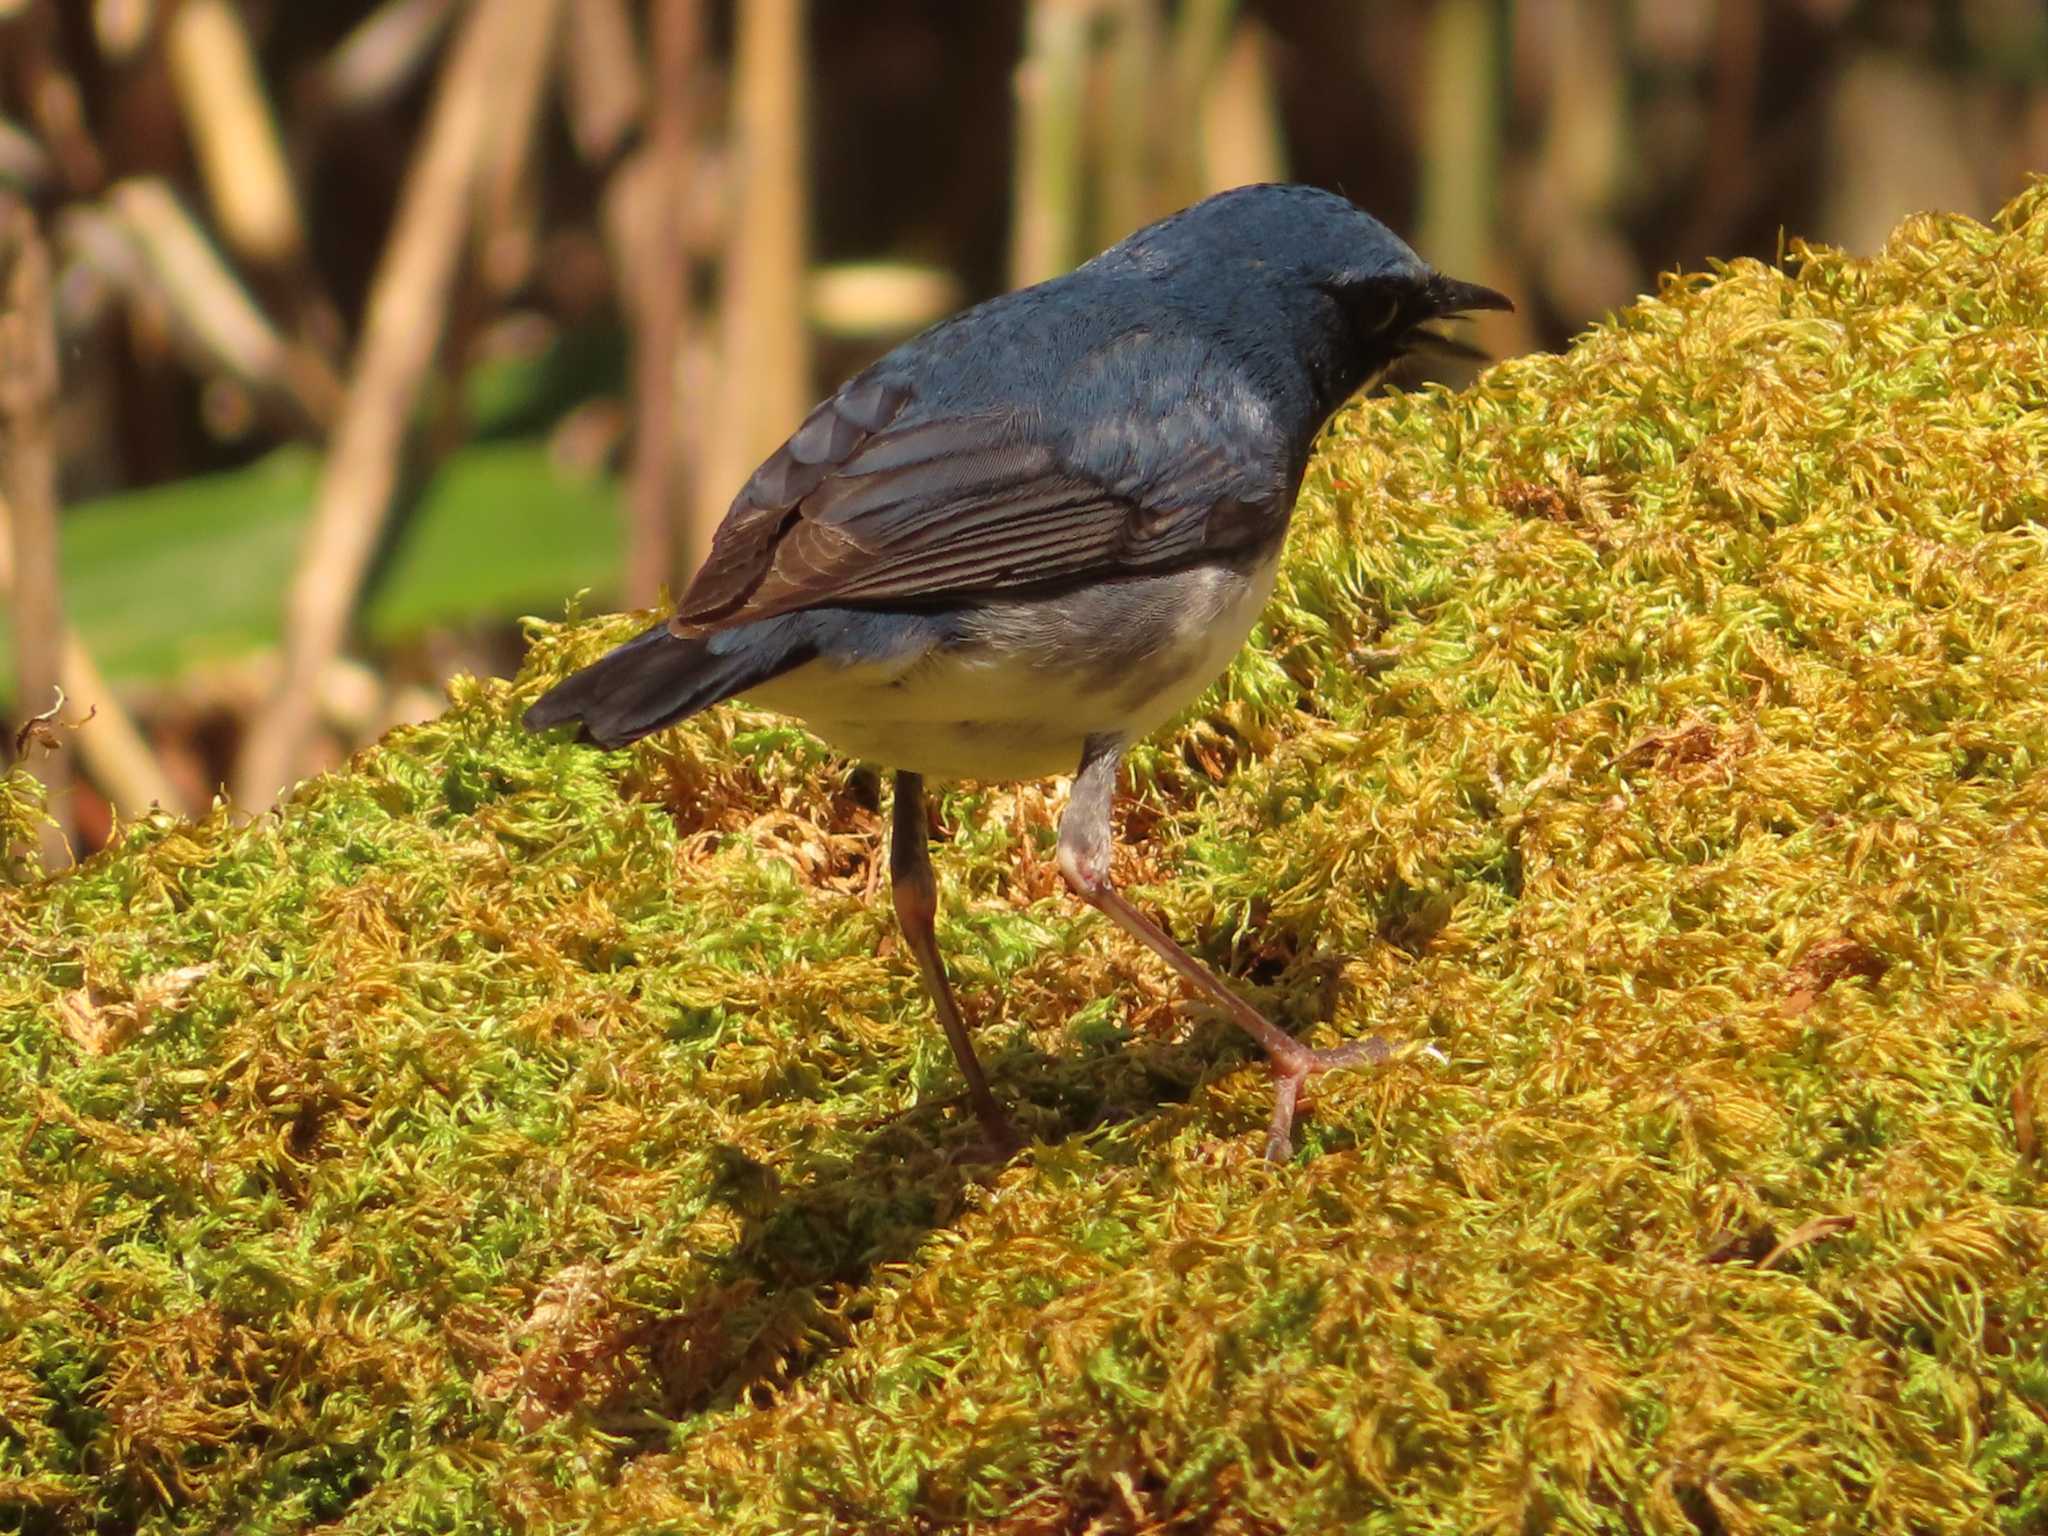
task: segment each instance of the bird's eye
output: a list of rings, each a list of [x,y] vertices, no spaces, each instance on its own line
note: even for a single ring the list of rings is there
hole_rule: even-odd
[[[1381,283],[1332,279],[1317,284],[1340,308],[1348,321],[1353,334],[1362,338],[1380,336],[1395,328],[1401,316],[1401,304]]]
[[[1391,330],[1397,325],[1401,311],[1400,305],[1383,293],[1361,299],[1352,306],[1353,322],[1362,334],[1379,335]]]

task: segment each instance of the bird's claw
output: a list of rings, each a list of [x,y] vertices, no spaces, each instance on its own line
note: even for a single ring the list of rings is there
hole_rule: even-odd
[[[1296,1049],[1274,1057],[1271,1063],[1275,1081],[1275,1102],[1265,1149],[1268,1161],[1285,1162],[1292,1157],[1291,1128],[1303,1089],[1309,1078],[1324,1072],[1362,1066],[1385,1066],[1396,1055],[1393,1047],[1376,1036],[1321,1050],[1297,1045]],[[1448,1057],[1432,1043],[1413,1048],[1412,1054],[1425,1056],[1438,1065],[1447,1065]]]

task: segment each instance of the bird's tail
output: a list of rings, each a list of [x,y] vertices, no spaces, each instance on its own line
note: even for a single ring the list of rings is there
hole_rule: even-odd
[[[663,622],[650,628],[554,686],[526,711],[523,721],[527,729],[538,732],[561,724],[578,723],[580,738],[606,748],[622,747],[802,664],[813,652],[808,640],[791,623],[772,621],[712,636],[676,637]]]

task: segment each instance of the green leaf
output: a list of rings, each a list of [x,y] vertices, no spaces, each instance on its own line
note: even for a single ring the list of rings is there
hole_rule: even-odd
[[[282,607],[317,486],[318,457],[293,446],[237,470],[97,500],[71,509],[62,528],[66,610],[109,680],[117,684],[165,681],[202,667],[234,661],[279,643]],[[558,610],[579,587],[608,587],[618,567],[621,523],[614,481],[561,468],[540,439],[477,443],[448,458],[400,526],[374,579],[362,619],[367,638],[380,645],[402,642],[432,625]],[[0,658],[11,686],[11,633],[0,641]]]

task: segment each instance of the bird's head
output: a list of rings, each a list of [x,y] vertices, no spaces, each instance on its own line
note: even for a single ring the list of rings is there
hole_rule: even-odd
[[[1227,309],[1238,329],[1257,331],[1315,364],[1318,390],[1332,407],[1408,348],[1430,321],[1477,310],[1512,310],[1511,300],[1490,288],[1439,274],[1383,223],[1338,194],[1298,184],[1256,184],[1220,192],[1138,232],[1097,258],[1096,266],[1147,274],[1192,295],[1201,306]]]

